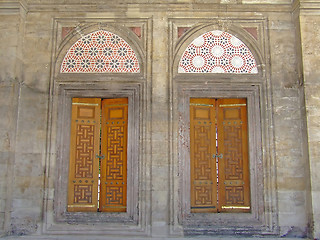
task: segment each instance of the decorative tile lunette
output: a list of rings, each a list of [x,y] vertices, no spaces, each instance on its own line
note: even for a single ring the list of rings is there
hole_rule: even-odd
[[[70,48],[65,56],[61,66],[61,73],[114,73],[118,72],[125,73],[139,73],[140,69],[138,60],[134,51],[127,42],[116,34],[104,30],[100,30],[84,36],[80,39]]]
[[[180,59],[178,73],[221,73],[250,74],[258,72],[255,59],[252,53],[246,45],[240,40],[234,36],[226,32],[215,30],[216,31],[211,31],[204,34],[195,39],[187,48]]]

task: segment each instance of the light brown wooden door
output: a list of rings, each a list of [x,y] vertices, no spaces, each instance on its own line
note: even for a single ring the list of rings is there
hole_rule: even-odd
[[[247,120],[247,116],[246,99],[222,99],[190,98],[190,141],[191,195],[191,212],[250,212],[250,193],[249,170]]]
[[[218,99],[217,102],[218,119],[217,123],[218,143],[218,152],[224,156],[219,161],[218,170],[219,168],[219,183],[218,187],[219,191],[219,212],[250,212],[250,193],[249,172],[248,149],[247,116],[246,99]]]
[[[200,99],[192,98],[190,101],[190,136],[191,146],[190,150],[191,166],[191,212],[217,212],[217,177],[216,164],[215,159],[211,157],[216,151],[215,116],[215,99]]]
[[[127,143],[128,109],[128,98],[119,98],[117,99],[104,99],[102,102],[102,122],[101,133],[102,131],[101,152],[105,157],[101,162],[101,170],[100,207],[100,211],[109,212],[126,212],[127,196]]]
[[[98,205],[97,203],[98,195],[99,161],[94,157],[99,154],[100,136],[100,118],[101,100],[97,98],[74,98],[72,102],[71,134],[70,145],[70,159],[69,172],[68,195],[68,204],[67,209],[69,212],[88,211],[97,211]]]

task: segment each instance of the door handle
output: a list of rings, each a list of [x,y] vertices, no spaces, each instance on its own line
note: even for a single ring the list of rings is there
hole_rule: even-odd
[[[221,152],[220,156],[219,154],[213,154],[213,156],[211,157],[216,158],[216,157],[222,159],[223,158],[223,154]]]
[[[104,155],[98,156],[100,155],[96,154],[96,158],[99,158],[101,160],[105,158],[105,156]]]

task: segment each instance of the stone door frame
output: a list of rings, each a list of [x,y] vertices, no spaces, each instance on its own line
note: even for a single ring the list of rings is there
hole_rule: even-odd
[[[174,234],[182,231],[185,235],[212,234],[231,234],[235,233],[248,235],[261,234],[278,234],[279,230],[276,199],[275,151],[273,130],[270,74],[268,55],[268,40],[265,19],[226,19],[222,18],[206,19],[176,19],[172,18],[170,27],[172,39],[170,51],[170,69],[170,98],[171,108],[170,115],[172,122],[170,130],[171,140],[170,144],[171,148],[170,183],[171,198],[170,205],[172,225],[170,231]],[[247,98],[248,104],[248,121],[250,176],[251,188],[251,201],[252,213],[190,214],[190,184],[189,121],[189,97],[224,98]],[[258,74],[231,74],[207,73],[203,74],[187,73],[178,73],[179,60],[187,46],[197,37],[211,30],[219,30],[228,32],[237,37],[247,45],[255,57],[258,69]],[[258,41],[254,40],[243,28],[254,26],[258,33]],[[179,38],[176,33],[180,26],[189,30]]]
[[[123,25],[117,27],[117,19],[100,19],[103,23],[85,19],[83,24],[75,28],[65,39],[61,38],[62,26],[79,25],[79,19],[63,19],[55,19],[54,28],[52,74],[51,73],[48,115],[48,130],[46,164],[46,174],[44,192],[44,221],[42,231],[46,234],[79,234],[108,235],[112,234],[120,236],[134,235],[139,236],[145,236],[149,234],[148,225],[150,220],[147,215],[149,207],[147,203],[148,193],[142,190],[148,188],[150,181],[146,175],[148,167],[146,160],[148,149],[146,143],[151,135],[147,132],[146,125],[149,117],[145,100],[147,96],[147,72],[145,66],[146,56],[147,35],[149,23],[147,19],[128,20],[125,24],[132,26],[132,21],[138,25],[145,26],[141,41]],[[94,212],[79,212],[71,213],[66,211],[69,156],[71,108],[71,101],[72,97],[88,97],[111,98],[127,97],[129,101],[128,110],[129,117],[128,122],[128,196],[127,213]],[[81,36],[101,29],[109,31],[125,38],[138,54],[140,65],[140,73],[60,73],[60,65],[67,51]]]

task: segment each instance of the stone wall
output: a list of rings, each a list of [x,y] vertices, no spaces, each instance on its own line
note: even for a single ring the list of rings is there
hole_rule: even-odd
[[[319,107],[319,82],[320,74],[318,66],[318,62],[320,49],[319,44],[320,37],[319,30],[320,24],[319,7],[315,1],[301,1],[300,21],[300,25],[302,48],[302,57],[304,82],[306,111],[307,119],[308,141],[311,187],[312,209],[314,229],[314,237],[318,239],[320,238],[320,207],[318,199],[319,199],[319,175],[317,171],[319,168],[319,113],[318,109]]]
[[[1,113],[0,136],[0,235],[10,227],[10,220],[12,196],[12,189],[11,185],[14,180],[12,172],[14,167],[15,153],[16,126],[18,105],[19,87],[21,79],[22,56],[21,51],[21,37],[23,33],[23,24],[22,24],[24,16],[19,5],[9,3],[0,8],[0,28],[2,32],[0,40],[3,44],[1,44],[0,49],[1,54],[0,57],[1,68],[0,75],[0,97],[1,105],[0,109]]]
[[[277,173],[278,204],[279,208],[279,222],[281,230],[281,235],[290,235],[290,231],[296,231],[299,226],[307,226],[306,205],[306,180],[305,163],[302,154],[302,138],[303,132],[301,123],[302,119],[300,108],[303,104],[300,99],[301,89],[299,82],[297,67],[298,58],[296,54],[297,42],[295,32],[295,27],[291,15],[284,16],[283,14],[271,14],[269,27],[270,31],[270,41],[271,73],[273,93],[273,102],[275,141]],[[307,231],[306,227],[300,227],[299,231],[302,233]]]
[[[31,14],[27,14],[24,23],[25,30],[23,35],[22,50],[24,60],[22,80],[20,84],[19,95],[17,128],[15,158],[13,175],[14,179],[12,186],[12,198],[11,227],[10,231],[14,234],[25,234],[37,231],[42,218],[44,183],[45,158],[47,151],[47,117],[51,55],[51,43],[52,35],[51,16],[46,14],[36,13]]]
[[[143,71],[135,81],[141,88],[141,130],[140,147],[137,151],[140,157],[139,188],[139,229],[125,224],[122,233],[133,231],[138,235],[161,237],[184,235],[181,223],[181,186],[178,138],[177,96],[174,81],[194,81],[194,76],[179,75],[174,67],[176,48],[183,45],[183,40],[190,41],[187,37],[178,38],[177,27],[185,27],[188,31],[185,36],[192,36],[201,28],[219,27],[245,37],[259,55],[260,72],[256,79],[242,77],[237,80],[235,76],[220,77],[216,75],[211,78],[203,75],[198,78],[205,84],[224,84],[223,80],[238,85],[249,83],[259,87],[262,150],[264,185],[266,211],[264,222],[269,224],[270,228],[266,233],[289,237],[304,237],[311,233],[314,223],[314,237],[320,238],[319,195],[317,169],[319,169],[318,110],[319,105],[317,59],[319,55],[320,17],[314,13],[320,8],[318,3],[310,1],[292,2],[288,0],[264,0],[166,1],[151,2],[142,0],[130,1],[69,1],[28,1],[0,2],[0,28],[4,34],[0,34],[1,46],[0,96],[2,119],[0,126],[0,231],[7,234],[50,234],[80,231],[82,227],[55,220],[55,195],[59,190],[56,185],[59,149],[57,142],[57,117],[60,106],[55,104],[55,98],[59,98],[58,86],[62,81],[74,83],[78,81],[95,81],[101,85],[104,81],[115,88],[119,86],[111,81],[122,81],[120,76],[91,76],[80,74],[59,75],[59,65],[66,51],[81,34],[77,33],[90,28],[120,28],[130,32],[129,27],[142,26],[142,36],[140,41]],[[257,27],[257,39],[241,28]],[[62,27],[68,27],[72,31],[66,37],[62,36]],[[109,233],[99,228],[100,234]],[[107,228],[114,225],[107,223]]]

